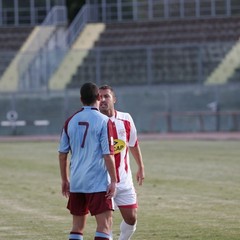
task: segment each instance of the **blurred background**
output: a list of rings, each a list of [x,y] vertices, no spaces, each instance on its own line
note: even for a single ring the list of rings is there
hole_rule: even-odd
[[[87,0],[83,1],[71,0],[0,0],[0,136],[17,135],[55,135],[60,133],[65,120],[80,108],[79,89],[83,83],[91,81],[98,85],[109,84],[115,89],[117,96],[117,109],[131,113],[139,133],[200,132],[240,132],[240,0]]]

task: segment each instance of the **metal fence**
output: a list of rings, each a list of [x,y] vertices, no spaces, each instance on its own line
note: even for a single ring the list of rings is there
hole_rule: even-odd
[[[183,18],[197,18],[220,17],[227,17],[236,15],[240,15],[240,1],[236,0],[100,0],[88,0],[87,3],[90,7],[91,14],[88,15],[91,16],[90,21],[103,22],[115,22],[132,21],[155,20],[161,20]]]
[[[89,22],[121,22],[146,21],[178,19],[185,19],[194,18],[192,19],[206,18],[227,17],[240,15],[240,0],[86,0],[86,3],[80,10],[66,33],[66,41],[70,46],[84,27]]]
[[[22,1],[18,0],[0,0],[0,26],[9,26],[32,25],[32,26],[40,24],[45,18],[53,6],[65,6],[65,0],[26,0]]]

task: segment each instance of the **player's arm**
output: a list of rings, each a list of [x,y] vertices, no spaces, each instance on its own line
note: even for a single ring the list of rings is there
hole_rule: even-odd
[[[138,144],[133,147],[129,147],[132,155],[134,158],[138,166],[138,169],[136,175],[136,179],[139,185],[142,185],[143,181],[145,177],[144,165],[143,163],[141,151],[139,144]]]
[[[131,116],[129,114],[128,118],[129,117],[130,124],[131,126],[130,137],[129,144],[130,142],[129,148],[131,152],[131,153],[135,160],[137,164],[138,168],[136,175],[136,179],[139,185],[142,185],[143,181],[145,177],[144,166],[142,158],[141,150],[139,144],[138,145],[137,135],[137,131],[133,120]]]
[[[101,140],[101,143],[103,154],[104,152],[103,157],[104,158],[106,167],[110,177],[111,182],[109,186],[108,187],[106,196],[108,197],[106,198],[111,198],[115,195],[116,191],[117,176],[115,166],[114,151],[113,132],[113,122],[108,119],[106,127],[103,128],[103,132]]]
[[[62,183],[62,192],[63,196],[68,197],[69,197],[69,190],[70,192],[69,188],[69,184],[68,169],[68,162],[67,158],[68,154],[66,153],[59,152],[59,161],[60,171]]]
[[[106,154],[102,157],[104,157],[106,167],[110,177],[111,181],[110,185],[108,187],[107,191],[107,195],[105,195],[109,198],[111,198],[115,195],[116,191],[117,176],[116,174],[115,163],[114,156],[110,154]]]

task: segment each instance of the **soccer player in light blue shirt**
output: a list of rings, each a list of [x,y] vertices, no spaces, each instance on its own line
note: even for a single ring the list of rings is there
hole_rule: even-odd
[[[90,213],[96,217],[97,227],[94,240],[101,240],[110,239],[110,235],[112,222],[112,213],[114,206],[112,198],[116,190],[116,178],[115,165],[113,156],[114,152],[113,146],[112,127],[112,123],[109,118],[99,112],[98,110],[100,99],[97,86],[92,83],[86,83],[81,87],[80,94],[83,105],[82,109],[69,118],[65,123],[61,135],[59,147],[59,159],[62,182],[62,192],[64,196],[69,197],[67,208],[68,208],[73,217],[73,226],[69,236],[69,240],[82,240],[84,228],[86,223],[87,214]],[[68,175],[68,162],[67,158],[69,153],[71,153],[69,172],[70,172],[70,181]]]

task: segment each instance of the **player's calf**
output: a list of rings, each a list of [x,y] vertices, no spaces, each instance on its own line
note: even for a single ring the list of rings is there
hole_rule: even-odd
[[[122,221],[120,225],[120,231],[121,231],[120,233],[119,240],[129,240],[134,233],[136,229],[137,222],[136,221],[134,225],[130,225],[128,224],[124,221]]]

